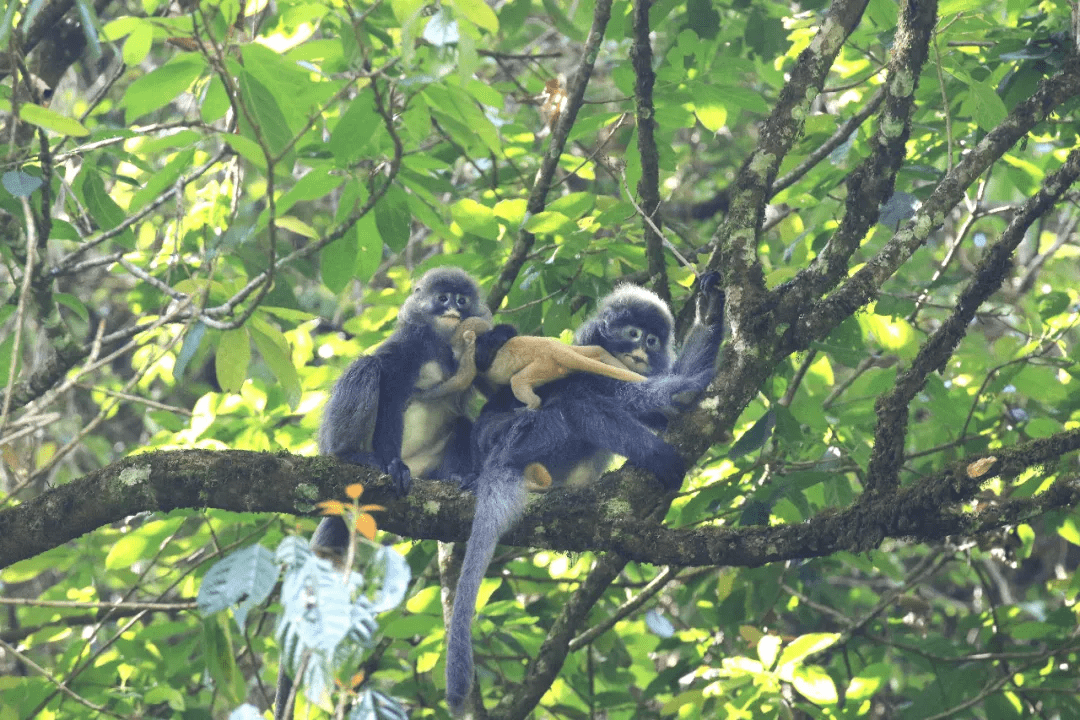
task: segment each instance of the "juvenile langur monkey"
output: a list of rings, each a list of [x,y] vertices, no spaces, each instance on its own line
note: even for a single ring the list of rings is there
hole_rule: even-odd
[[[623,455],[631,463],[654,473],[666,490],[677,490],[685,473],[685,462],[677,450],[654,434],[666,426],[668,416],[708,385],[715,373],[716,356],[723,333],[723,296],[716,273],[701,278],[696,321],[677,359],[672,346],[673,317],[667,306],[656,294],[635,286],[621,286],[600,302],[595,316],[584,323],[575,336],[575,344],[599,345],[628,367],[649,377],[642,383],[635,384],[578,372],[538,388],[543,404],[533,413],[514,412],[518,405],[510,393],[500,392],[484,407],[474,429],[474,444],[481,470],[474,483],[477,498],[472,528],[453,603],[452,619],[447,632],[446,680],[448,705],[456,716],[464,710],[473,680],[471,627],[478,590],[501,535],[523,514],[529,483],[579,486],[594,481],[608,468],[613,454]]]
[[[554,338],[520,335],[508,339],[499,349],[488,368],[479,373],[492,386],[509,385],[514,396],[530,410],[538,409],[542,399],[534,392],[533,387],[565,377],[573,372],[588,372],[630,382],[643,382],[646,377],[630,370],[602,347],[596,345],[580,346],[569,346]],[[466,355],[470,345],[470,339],[491,329],[491,324],[482,318],[474,317],[461,321],[452,341],[456,354]],[[474,376],[476,364],[472,362]]]

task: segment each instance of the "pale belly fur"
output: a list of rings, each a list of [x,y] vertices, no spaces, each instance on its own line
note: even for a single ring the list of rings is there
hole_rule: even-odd
[[[414,477],[428,477],[440,464],[455,420],[464,414],[464,397],[451,395],[429,402],[411,401],[404,412],[404,429],[401,452],[402,459]],[[422,367],[415,389],[426,390],[445,380],[447,376],[437,362],[431,361]]]

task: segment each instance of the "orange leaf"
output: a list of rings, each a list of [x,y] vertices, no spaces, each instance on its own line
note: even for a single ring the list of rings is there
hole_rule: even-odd
[[[365,673],[361,671],[353,675],[349,680],[350,688],[354,690],[358,688],[365,680]]]
[[[348,485],[345,489],[347,496],[351,499],[355,500],[361,496],[364,490],[363,484],[358,483]]]
[[[366,514],[362,514],[356,517],[355,525],[357,532],[370,540],[375,540],[376,524],[373,517]]]
[[[343,502],[336,500],[329,500],[316,503],[316,506],[320,508],[323,515],[334,516],[340,516],[344,514],[347,506]]]
[[[384,511],[387,509],[383,506],[374,504],[366,504],[368,505],[363,505],[358,508],[362,511],[371,511],[376,510],[380,511]]]

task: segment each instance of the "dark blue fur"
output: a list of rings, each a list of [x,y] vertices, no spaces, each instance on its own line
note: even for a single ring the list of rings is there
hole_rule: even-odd
[[[473,679],[471,628],[477,592],[500,537],[525,510],[524,468],[531,463],[541,463],[549,470],[557,487],[572,476],[594,480],[606,469],[611,453],[625,456],[631,463],[653,473],[668,491],[679,488],[687,466],[677,450],[654,433],[666,426],[667,417],[708,385],[714,375],[716,358],[723,333],[723,296],[716,274],[702,278],[695,324],[677,360],[671,348],[672,316],[658,297],[640,290],[619,289],[599,304],[597,315],[582,325],[574,343],[600,345],[617,357],[633,351],[648,358],[648,368],[630,368],[649,376],[645,382],[636,384],[579,372],[535,389],[543,403],[537,411],[524,411],[508,389],[500,390],[484,408],[474,427],[474,452],[479,462],[478,473],[468,483],[477,495],[473,524],[456,592],[447,643],[447,701],[454,715],[463,712]]]
[[[404,430],[403,417],[423,365],[435,360],[446,373],[451,373],[457,368],[450,345],[438,335],[429,323],[417,324],[406,322],[370,355],[362,357],[353,362],[338,381],[325,408],[319,436],[320,452],[353,463],[374,467],[392,476],[400,492],[407,493],[411,483],[411,474],[400,458]],[[370,429],[372,418],[375,424],[369,444],[364,430]]]
[[[480,301],[479,286],[467,273],[454,267],[432,269],[417,281],[413,293],[401,307],[394,333],[371,354],[355,360],[336,382],[323,414],[319,437],[320,452],[353,463],[373,467],[391,476],[400,494],[408,493],[413,475],[401,456],[405,432],[404,417],[424,365],[434,360],[448,376],[458,370],[446,329],[436,328],[436,319],[452,312],[464,317],[480,316],[490,319],[490,312]],[[463,415],[453,419],[449,429],[450,438],[437,468],[428,475],[442,479],[468,474],[472,467],[471,442],[472,422]],[[349,542],[349,531],[341,517],[327,517],[319,524],[311,540],[312,546],[341,555]],[[501,344],[515,333],[511,327],[500,326],[477,338],[477,353],[486,356],[488,366]],[[292,715],[292,708],[283,707],[293,685],[284,662],[280,665],[274,717],[278,720]]]

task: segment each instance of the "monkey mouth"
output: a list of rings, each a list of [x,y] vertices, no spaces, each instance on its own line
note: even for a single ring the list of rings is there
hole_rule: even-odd
[[[650,364],[646,358],[637,357],[631,353],[621,353],[616,358],[625,365],[630,370],[645,375],[649,374],[650,368]]]
[[[435,321],[441,332],[453,332],[461,322],[462,319],[460,313],[456,310],[451,309],[440,315],[436,316]]]

